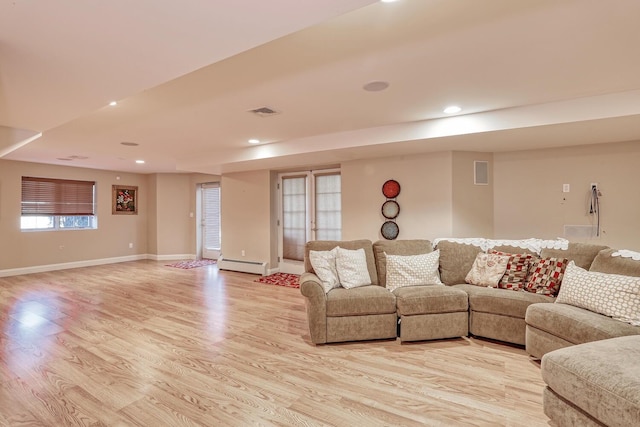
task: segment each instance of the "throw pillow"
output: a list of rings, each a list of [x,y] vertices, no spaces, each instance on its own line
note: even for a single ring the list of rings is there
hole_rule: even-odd
[[[340,287],[336,266],[336,258],[338,250],[338,247],[335,248],[329,251],[319,251],[309,250],[309,259],[316,274],[322,282],[325,293],[327,293],[332,289]]]
[[[529,274],[525,290],[534,293],[550,296],[556,296],[560,288],[568,261],[566,258],[552,258],[534,259],[529,269]]]
[[[404,256],[385,254],[386,258],[386,288],[391,291],[404,286],[437,285],[443,285],[440,279],[438,271],[439,263],[439,250],[425,254]]]
[[[471,269],[466,276],[465,281],[470,284],[481,286],[496,288],[500,280],[504,274],[510,257],[493,254],[478,253]]]
[[[529,268],[529,266],[533,258],[533,255],[524,253],[520,254],[512,254],[494,250],[489,253],[502,256],[509,256],[505,272],[499,282],[498,287],[504,289],[509,289],[517,291],[522,290],[525,286]]]
[[[363,248],[355,250],[349,250],[338,247],[338,250],[336,258],[336,267],[340,284],[346,289],[350,289],[371,284],[371,280],[367,266],[366,255]]]
[[[615,274],[591,272],[577,266],[572,260],[567,267],[561,287],[556,302],[568,304],[599,313],[636,326],[640,326],[640,278]]]

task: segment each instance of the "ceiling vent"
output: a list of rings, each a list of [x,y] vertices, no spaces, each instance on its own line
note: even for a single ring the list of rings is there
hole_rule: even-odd
[[[264,106],[262,107],[261,107],[249,110],[249,112],[261,117],[267,117],[279,114],[281,113],[269,107]]]

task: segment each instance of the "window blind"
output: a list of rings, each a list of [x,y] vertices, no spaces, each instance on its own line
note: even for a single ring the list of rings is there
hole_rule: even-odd
[[[22,215],[64,215],[68,216],[81,215],[95,215],[95,182],[31,177],[22,177],[22,192],[21,211]]]
[[[283,257],[286,259],[302,261],[304,258],[304,247],[307,240],[306,227],[307,221],[306,206],[307,208],[306,176],[295,176],[293,177],[283,177],[282,182],[283,222]]]
[[[219,250],[221,247],[221,236],[220,231],[221,227],[220,220],[220,188],[219,183],[203,184],[203,202],[204,212],[203,216],[205,229],[204,236],[204,244],[206,249],[211,250]]]
[[[316,240],[341,240],[341,176],[338,172],[332,174],[316,175],[315,180],[315,216]]]

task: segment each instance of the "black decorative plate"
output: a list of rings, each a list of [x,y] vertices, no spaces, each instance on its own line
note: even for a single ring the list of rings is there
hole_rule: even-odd
[[[384,238],[388,240],[393,240],[397,238],[399,233],[399,228],[397,224],[395,222],[391,221],[387,221],[382,225],[381,229],[381,233]]]
[[[383,216],[388,219],[393,219],[397,217],[399,215],[400,211],[400,207],[398,203],[396,201],[392,200],[387,200],[389,201],[384,202],[381,209],[382,213]]]
[[[400,193],[401,189],[400,185],[397,181],[393,180],[388,180],[383,184],[382,188],[382,192],[384,196],[391,199],[392,198],[396,198]]]

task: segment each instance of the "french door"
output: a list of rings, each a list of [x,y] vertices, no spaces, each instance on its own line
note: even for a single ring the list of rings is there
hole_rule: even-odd
[[[310,240],[341,240],[341,178],[339,170],[321,170],[308,172],[280,174],[278,184],[280,199],[279,228],[280,241],[279,248],[279,270],[286,273],[301,274],[304,270],[304,247],[306,242]]]
[[[202,210],[201,214],[202,252],[202,258],[214,259],[218,259],[220,255],[221,243],[220,203],[220,187],[219,183],[202,184],[201,189]]]

